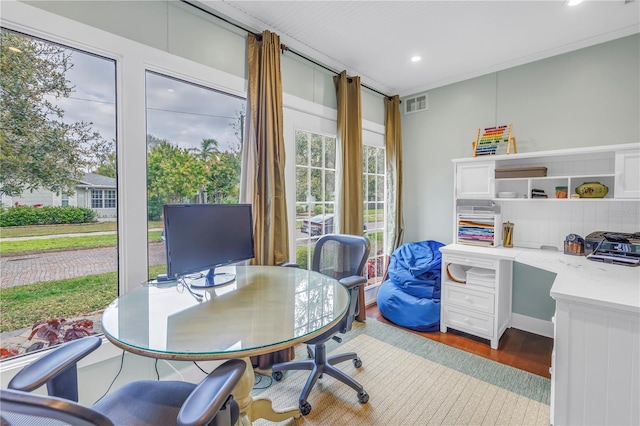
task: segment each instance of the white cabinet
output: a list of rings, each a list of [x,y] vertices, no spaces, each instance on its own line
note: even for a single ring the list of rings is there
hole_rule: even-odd
[[[495,162],[491,161],[481,161],[483,162],[461,163],[456,166],[456,194],[457,198],[470,199],[487,199],[495,197],[494,179],[495,173]]]
[[[511,313],[512,281],[512,260],[495,258],[496,249],[476,247],[470,248],[458,245],[449,245],[442,248],[441,301],[441,332],[446,333],[449,327],[489,340],[491,348],[497,349],[500,338],[510,323]],[[481,254],[482,250],[489,250],[486,255]],[[457,273],[451,273],[455,269]]]
[[[548,246],[562,250],[565,237],[571,233],[585,237],[594,231],[605,230],[620,232],[638,232],[638,211],[640,207],[640,143],[592,147],[538,152],[453,159],[455,189],[452,209],[454,213],[453,241],[457,241],[457,214],[465,211],[470,206],[489,209],[501,214],[503,222],[514,222],[513,245],[517,247],[536,248]],[[598,183],[607,187],[608,191],[603,198],[570,198],[577,188],[588,182]],[[500,178],[496,178],[496,170],[501,171],[510,170],[512,175],[525,169],[531,172],[523,177],[502,178],[506,173],[497,173]],[[533,189],[543,191],[548,198],[531,198]],[[529,177],[541,168],[546,168],[546,176]],[[597,191],[598,185],[585,186]],[[556,190],[566,198],[556,197]]]
[[[625,150],[616,152],[615,161],[615,168],[616,172],[615,179],[615,190],[616,198],[640,198],[640,150]]]
[[[501,193],[516,193],[513,198],[499,198],[503,201],[529,199],[533,189],[543,190],[549,200],[556,199],[556,187],[567,187],[567,197],[562,199],[569,202],[580,202],[580,199],[572,199],[570,195],[576,193],[576,188],[585,183],[596,182],[605,185],[609,191],[602,199],[606,200],[617,199],[640,199],[640,144],[626,144],[606,146],[493,156],[489,159],[473,157],[454,160],[456,173],[455,177],[456,199],[498,199]],[[495,169],[511,169],[529,167],[546,167],[547,175],[542,177],[495,178]],[[589,200],[600,200],[595,197]]]
[[[594,306],[588,304],[562,300],[557,300],[556,305],[554,350],[552,355],[551,384],[551,424],[556,426],[565,425],[640,425],[640,320],[638,314]]]

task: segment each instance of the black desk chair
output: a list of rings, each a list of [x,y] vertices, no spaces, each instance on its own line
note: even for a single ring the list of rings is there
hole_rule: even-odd
[[[335,378],[357,391],[359,402],[364,404],[368,402],[369,396],[361,384],[334,366],[336,364],[351,359],[357,369],[362,366],[362,362],[355,352],[346,353],[327,357],[325,343],[331,339],[341,342],[340,338],[335,334],[350,332],[354,320],[359,313],[359,288],[368,281],[361,274],[370,250],[369,239],[360,236],[341,234],[330,234],[322,237],[317,241],[314,252],[312,264],[312,270],[316,271],[339,280],[348,290],[350,294],[350,302],[347,313],[339,323],[321,335],[307,342],[307,349],[311,360],[294,361],[272,365],[272,377],[279,382],[283,377],[283,371],[292,370],[312,370],[299,398],[299,406],[302,416],[310,413],[312,408],[307,399],[318,378],[325,374]]]
[[[9,382],[8,389],[0,389],[1,425],[118,425],[128,426],[135,425],[199,425],[232,426],[239,418],[239,409],[231,394],[246,369],[245,361],[230,360],[219,366],[197,385],[180,381],[158,381],[148,380],[132,382],[112,392],[89,408],[78,403],[77,362],[100,346],[102,340],[96,336],[90,336],[61,345],[25,367]],[[29,393],[46,383],[49,396]]]

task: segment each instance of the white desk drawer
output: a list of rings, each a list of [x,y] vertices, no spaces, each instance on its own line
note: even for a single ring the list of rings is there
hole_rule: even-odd
[[[452,255],[444,255],[442,260],[445,264],[447,263],[451,263],[470,266],[475,267],[479,267],[489,269],[497,269],[498,263],[499,261],[492,260],[475,257],[468,257]]]
[[[446,284],[444,286],[443,298],[446,304],[447,303],[465,308],[469,308],[478,311],[489,314],[494,314],[495,298],[494,294],[472,290],[464,287],[464,285]]]
[[[483,337],[492,338],[493,336],[493,316],[483,314],[450,306],[443,306],[445,317],[445,324],[450,327],[458,330],[471,332],[469,333]]]

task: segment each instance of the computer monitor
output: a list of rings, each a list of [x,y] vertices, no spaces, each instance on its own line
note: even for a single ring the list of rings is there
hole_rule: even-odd
[[[253,227],[251,205],[247,204],[164,204],[164,227],[168,278],[179,278],[191,274],[206,271],[206,278],[203,284],[195,286],[192,282],[192,287],[203,288],[225,284],[234,280],[236,275],[226,273],[216,274],[215,267],[253,258],[254,250]]]

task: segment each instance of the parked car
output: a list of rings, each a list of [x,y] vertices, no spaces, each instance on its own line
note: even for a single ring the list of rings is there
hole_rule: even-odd
[[[319,236],[325,234],[330,234],[334,232],[334,214],[324,214],[315,216],[309,219],[303,219],[301,227],[301,232],[308,234],[311,236]],[[363,227],[363,233],[367,233],[366,223]]]
[[[334,218],[334,214],[321,214],[302,221],[301,232],[308,234],[311,236],[316,236],[333,233],[334,226],[333,222]]]

